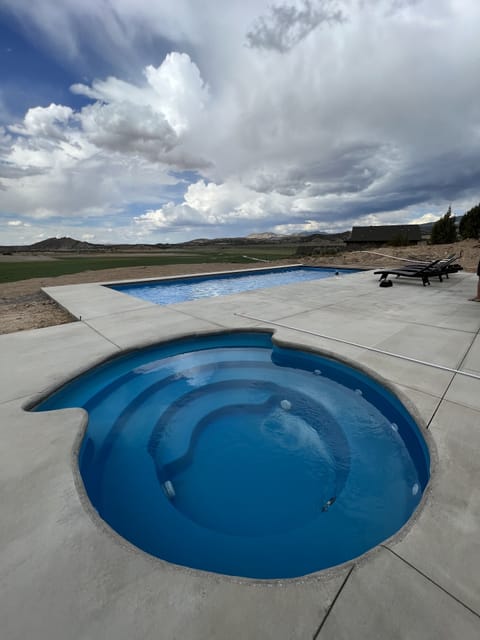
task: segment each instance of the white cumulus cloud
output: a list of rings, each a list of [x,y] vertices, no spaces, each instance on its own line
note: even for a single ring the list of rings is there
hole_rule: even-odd
[[[96,101],[76,111],[67,106],[52,104],[47,107],[33,107],[27,111],[22,122],[12,124],[2,134],[0,174],[3,178],[2,204],[5,209],[39,218],[60,215],[94,216],[101,212],[116,213],[131,200],[145,202],[160,197],[164,189],[179,181],[170,175],[171,170],[195,169],[209,164],[189,141],[189,131],[201,120],[209,96],[208,89],[201,79],[198,68],[186,54],[171,53],[158,68],[150,66],[145,69],[143,82],[136,85],[113,78],[94,83],[92,87],[76,86],[74,91],[86,93]]]
[[[47,107],[35,107],[28,110],[25,116],[23,123],[19,125],[13,125],[9,127],[10,132],[26,136],[51,139],[62,138],[62,129],[73,115],[73,110],[69,107],[52,103]]]

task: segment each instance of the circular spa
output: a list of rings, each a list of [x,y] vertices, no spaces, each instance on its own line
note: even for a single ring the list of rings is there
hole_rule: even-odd
[[[88,496],[99,515],[124,538],[145,551],[172,563],[219,573],[260,579],[291,578],[305,575],[354,559],[391,536],[407,522],[419,503],[429,478],[429,453],[418,426],[396,397],[370,377],[342,363],[311,353],[272,344],[271,334],[250,332],[190,338],[131,353],[111,361],[72,381],[40,404],[37,411],[83,406],[88,413],[88,426],[79,452],[79,468]]]

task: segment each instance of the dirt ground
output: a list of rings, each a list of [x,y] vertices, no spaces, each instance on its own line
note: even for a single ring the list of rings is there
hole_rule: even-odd
[[[44,287],[71,284],[146,278],[243,269],[251,269],[253,264],[243,265],[226,263],[216,264],[196,264],[125,268],[96,271],[89,271],[52,278],[38,278],[10,283],[0,284],[0,335],[24,330],[39,328],[76,321],[40,290]],[[448,256],[453,253],[463,253],[459,261],[466,272],[475,272],[480,258],[480,245],[477,240],[468,240],[448,245],[422,245],[407,247],[383,247],[366,251],[351,251],[329,257],[299,259],[298,261],[311,266],[329,266],[373,268],[396,265],[400,266],[406,260],[431,260]],[[292,264],[295,260],[269,262],[268,266]],[[263,266],[262,262],[254,266]]]

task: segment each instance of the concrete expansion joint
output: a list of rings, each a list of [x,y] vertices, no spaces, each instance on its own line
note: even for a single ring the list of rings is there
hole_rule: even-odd
[[[122,350],[122,347],[109,338],[104,334],[94,327],[87,321],[85,320],[81,320],[82,323],[102,338],[111,344],[120,351]]]
[[[476,335],[476,332],[472,332],[472,330],[459,328],[455,327],[442,327],[437,325],[433,325],[437,328],[442,329],[447,329],[450,331],[454,331],[460,333],[472,334]],[[408,324],[421,327],[431,328],[433,326],[427,322],[422,322],[414,320],[409,320]]]
[[[148,303],[133,307],[127,310],[107,311],[109,312],[95,314],[95,319],[107,318],[112,317],[118,316],[123,318],[126,314],[133,313],[147,309],[155,308],[155,305],[152,305],[152,303]],[[86,324],[86,320],[79,313],[78,320]],[[53,299],[58,302],[54,297]]]
[[[421,365],[459,375],[480,380],[480,374],[473,373],[427,361],[384,350],[371,346],[362,344],[336,337],[297,327],[276,321],[263,319],[244,313],[235,313],[234,315],[259,322],[314,336],[318,338],[329,340],[355,347],[376,353],[387,356]],[[471,346],[470,346],[461,362],[463,362]]]
[[[453,383],[455,379],[457,374],[454,374],[445,389],[440,399],[440,400],[431,416],[426,428],[429,429],[440,407],[445,399],[446,395]],[[464,373],[460,369],[465,361],[475,342],[480,333],[480,327],[475,333],[471,341],[459,363],[457,373],[460,374]],[[480,376],[474,376],[474,374],[470,374],[470,377],[480,378]]]
[[[389,552],[394,556],[421,576],[443,592],[448,596],[454,600],[464,608],[474,615],[480,619],[480,612],[473,609],[468,605],[441,585],[400,555],[392,549],[384,544],[380,544],[379,546]]]
[[[175,313],[177,313],[183,316],[184,316],[190,320],[202,320],[202,318],[195,315],[195,314],[187,312],[183,310],[177,309],[175,309]],[[208,319],[210,320],[207,321],[213,325],[218,326],[223,329],[228,326],[226,325],[214,320]]]
[[[320,633],[342,592],[354,570],[356,567],[356,565],[353,565],[344,580],[335,596],[327,610],[324,617],[315,633],[312,638],[312,640],[318,640],[320,637]]]

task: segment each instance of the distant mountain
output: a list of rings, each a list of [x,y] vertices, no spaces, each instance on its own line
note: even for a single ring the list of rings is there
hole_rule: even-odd
[[[343,232],[327,234],[329,233],[304,233],[300,234],[297,237],[300,242],[326,242],[343,241],[349,238],[351,234],[351,231],[345,231]]]
[[[97,249],[99,245],[96,245],[88,242],[76,240],[69,237],[64,237],[60,238],[49,238],[30,245],[29,244],[28,250],[35,251],[65,251],[69,252],[84,251],[88,251]]]
[[[311,234],[283,235],[266,232],[242,237],[209,239],[199,238],[187,242],[172,244],[96,244],[67,237],[58,238],[54,237],[43,240],[30,245],[0,246],[0,252],[8,254],[18,252],[84,253],[124,251],[128,252],[137,251],[149,251],[163,249],[202,246],[236,246],[256,244],[269,244],[292,243],[304,244],[317,243],[325,244],[341,242],[350,235],[350,231],[334,234],[315,233]]]
[[[264,232],[262,233],[254,233],[250,234],[245,238],[248,240],[262,240],[283,239],[288,238],[288,236],[278,234],[269,232]]]
[[[238,245],[296,243],[300,245],[315,244],[322,246],[333,244],[338,245],[350,237],[351,231],[338,232],[340,233],[302,232],[298,234],[286,235],[269,232],[253,233],[243,237],[209,238],[199,238],[181,243],[172,244],[166,243],[144,244],[96,244],[67,237],[58,238],[52,237],[30,245],[8,245],[0,246],[0,253],[9,254],[16,252],[69,252],[74,253],[128,251],[149,251],[179,247],[212,246],[233,246]],[[430,235],[434,222],[418,224],[421,229],[422,236]],[[456,216],[457,227],[463,216]]]
[[[153,249],[167,248],[174,245],[162,244],[96,244],[78,240],[68,237],[64,237],[60,238],[52,237],[30,245],[10,245],[0,246],[0,252],[4,253],[21,252],[65,252],[76,253],[126,251],[149,251]]]
[[[284,234],[277,234],[268,232],[260,233],[255,233],[242,237],[233,237],[209,239],[203,238],[199,238],[172,246],[184,247],[214,245],[231,245],[264,244],[296,243],[327,242],[341,242],[350,236],[351,231],[331,234],[325,233],[304,233],[288,235]]]

